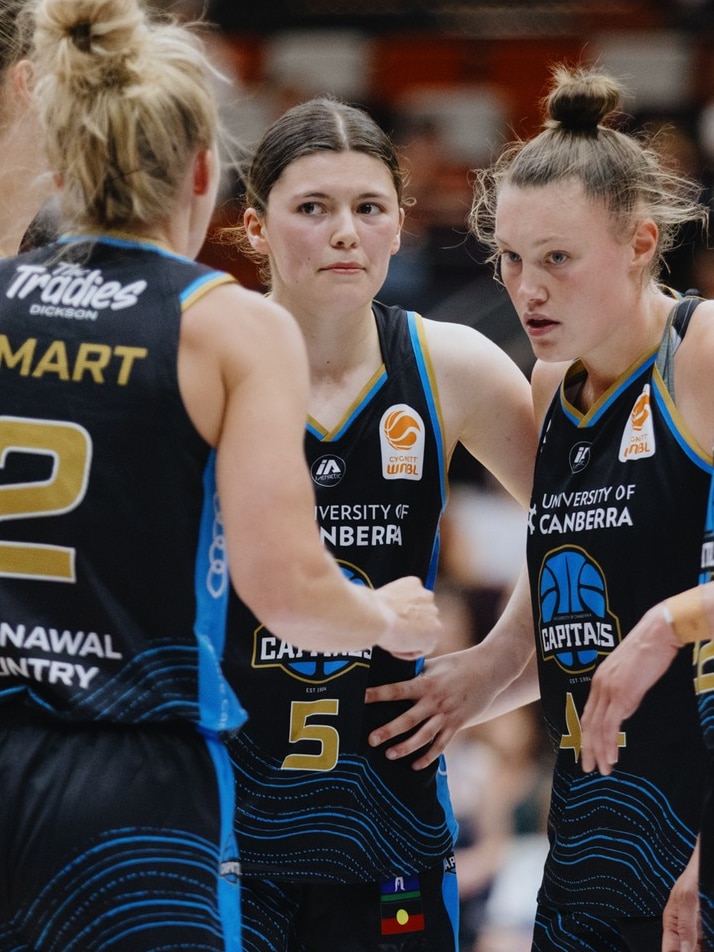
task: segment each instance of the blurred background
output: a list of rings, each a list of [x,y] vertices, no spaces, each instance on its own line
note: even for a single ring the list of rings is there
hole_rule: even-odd
[[[247,4],[232,0],[153,0],[188,20],[201,16],[215,25],[206,37],[226,81],[217,85],[223,116],[234,136],[248,148],[286,107],[317,94],[330,93],[367,109],[398,142],[411,177],[407,193],[417,201],[408,211],[402,245],[378,299],[421,312],[427,318],[469,323],[500,344],[529,375],[534,358],[505,293],[494,281],[481,250],[467,234],[465,219],[471,200],[469,173],[490,161],[505,143],[540,129],[540,107],[554,63],[597,63],[615,74],[628,89],[623,125],[656,134],[667,160],[699,181],[708,202],[714,176],[714,0],[419,0],[276,0]],[[461,735],[447,753],[452,794],[461,825],[458,864],[463,914],[461,952],[527,952],[545,846],[551,758],[536,705]],[[457,452],[450,471],[450,500],[443,528],[441,572],[437,590],[447,626],[442,650],[474,644],[489,631],[512,587],[525,551],[525,516],[466,453]],[[714,254],[704,234],[684,231],[678,248],[669,256],[666,283],[681,291],[696,287],[704,296],[714,296]],[[201,259],[232,272],[247,286],[262,289],[254,264],[210,237]],[[240,213],[240,180],[227,179],[214,225],[233,224]]]

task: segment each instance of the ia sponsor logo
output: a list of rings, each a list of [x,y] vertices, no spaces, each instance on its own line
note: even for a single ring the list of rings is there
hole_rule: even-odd
[[[343,459],[335,455],[326,455],[317,459],[311,466],[311,473],[313,481],[318,485],[322,487],[331,487],[339,484],[344,476],[346,471],[346,465]]]

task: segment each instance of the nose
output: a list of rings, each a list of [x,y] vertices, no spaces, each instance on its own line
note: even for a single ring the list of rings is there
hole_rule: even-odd
[[[518,295],[521,301],[525,303],[527,309],[532,310],[539,305],[543,304],[549,295],[543,281],[539,269],[523,265],[518,288]]]
[[[335,217],[332,235],[332,244],[336,247],[352,247],[356,245],[359,240],[357,231],[355,227],[355,222],[351,210],[346,209],[337,213]]]

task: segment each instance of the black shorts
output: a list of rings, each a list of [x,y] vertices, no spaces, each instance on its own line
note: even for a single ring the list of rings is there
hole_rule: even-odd
[[[192,725],[141,727],[59,726],[49,721],[31,723],[2,706],[0,715],[0,952],[143,952],[191,948],[192,952],[240,952],[240,912],[236,854],[232,828],[234,802],[232,773],[225,749],[217,737],[203,737]]]
[[[573,911],[560,912],[539,906],[536,914],[532,952],[659,952],[662,946],[663,927],[661,917],[641,918],[603,918],[589,913]]]
[[[384,883],[322,884],[269,881],[246,876],[243,881],[242,899],[244,952],[392,952],[458,952],[458,894],[453,857],[449,857],[437,868],[415,874],[406,874]]]

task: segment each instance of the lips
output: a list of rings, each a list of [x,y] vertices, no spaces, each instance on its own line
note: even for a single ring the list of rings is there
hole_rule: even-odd
[[[532,336],[547,332],[550,329],[557,326],[557,322],[541,316],[529,315],[524,316],[524,325],[526,332]]]
[[[355,262],[340,262],[327,266],[324,270],[336,272],[352,273],[364,270],[363,266]]]

